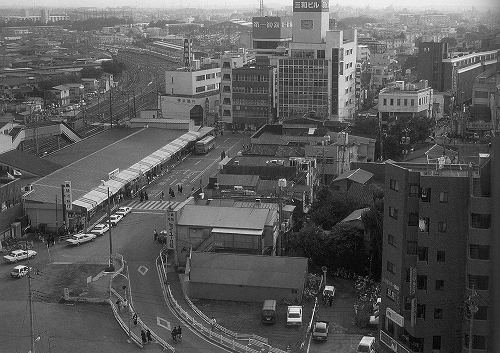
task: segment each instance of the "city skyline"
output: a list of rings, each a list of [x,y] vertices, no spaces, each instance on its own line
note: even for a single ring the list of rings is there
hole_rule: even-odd
[[[431,9],[452,11],[455,10],[461,10],[473,7],[477,9],[494,9],[499,7],[497,0],[463,0],[459,1],[445,0],[438,3],[432,0],[420,0],[417,5],[414,1],[408,0],[375,0],[367,1],[363,0],[345,1],[330,1],[330,7],[337,5],[348,7],[358,7],[383,8],[391,6],[398,9],[408,8],[409,9]],[[218,1],[212,0],[189,0],[182,2],[175,2],[164,0],[111,0],[106,2],[106,7],[118,7],[123,6],[141,8],[173,8],[178,9],[182,8],[231,9],[253,9],[259,7],[259,1],[229,0]],[[14,4],[9,0],[0,0],[0,7],[24,8],[43,7],[63,8],[80,7],[103,7],[103,2],[96,0],[87,0],[79,2],[77,6],[69,6],[59,0],[24,0],[18,1]],[[264,2],[264,6],[270,8],[279,8],[292,5],[292,0],[269,0]],[[213,7],[215,3],[217,7]]]

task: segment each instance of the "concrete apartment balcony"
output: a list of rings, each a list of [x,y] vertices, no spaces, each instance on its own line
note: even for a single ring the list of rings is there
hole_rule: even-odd
[[[423,352],[423,347],[419,348],[420,347],[413,347],[418,350],[412,350],[409,346],[409,339],[407,340],[402,334],[398,338],[394,338],[388,333],[383,330],[380,330],[380,342],[382,346],[385,346],[393,352],[398,353],[404,353]],[[408,346],[402,342],[407,342]]]

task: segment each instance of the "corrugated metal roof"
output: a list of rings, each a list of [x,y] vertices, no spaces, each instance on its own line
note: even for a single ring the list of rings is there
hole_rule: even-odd
[[[333,182],[335,182],[348,179],[348,180],[359,183],[360,184],[364,184],[368,181],[373,177],[373,173],[366,171],[362,169],[358,168],[358,169],[345,172],[337,177]]]
[[[303,288],[308,265],[307,258],[297,257],[286,257],[255,255],[229,254],[222,253],[193,252],[191,260],[191,265],[190,282],[203,283],[264,287],[300,289]]]
[[[178,221],[179,225],[206,227],[231,228],[248,229],[263,229],[266,223],[269,211],[269,209],[257,208],[219,207],[215,206],[186,205],[183,209],[182,213]]]

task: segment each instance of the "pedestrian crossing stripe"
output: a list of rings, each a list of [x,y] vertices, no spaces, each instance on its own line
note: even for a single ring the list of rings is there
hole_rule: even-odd
[[[180,204],[180,202],[174,201],[161,201],[153,200],[151,201],[133,201],[126,206],[130,207],[133,210],[168,210],[169,207],[175,208],[176,206]]]

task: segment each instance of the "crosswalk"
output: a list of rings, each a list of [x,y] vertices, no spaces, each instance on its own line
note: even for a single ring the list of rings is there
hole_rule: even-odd
[[[181,202],[173,201],[160,201],[156,200],[146,201],[140,201],[136,200],[131,202],[126,206],[130,207],[134,211],[166,211],[170,207],[174,208]]]

